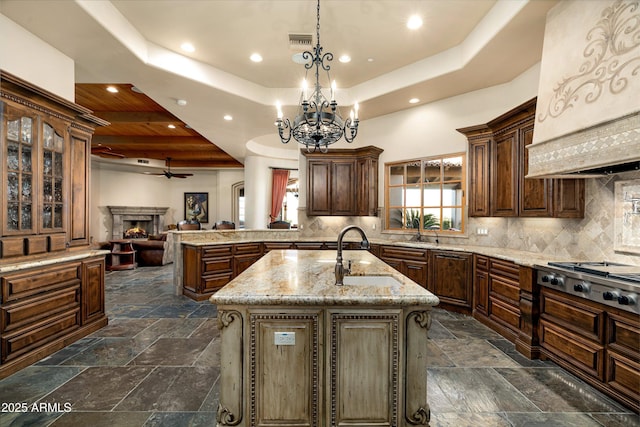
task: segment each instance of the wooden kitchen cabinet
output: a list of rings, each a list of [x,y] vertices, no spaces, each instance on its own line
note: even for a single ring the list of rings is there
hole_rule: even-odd
[[[332,149],[327,153],[307,152],[303,149],[302,153],[307,159],[307,215],[313,216],[320,215],[345,216],[377,216],[378,172],[378,157],[383,150],[371,146],[358,149]]]
[[[95,126],[108,123],[91,115],[91,111],[36,87],[3,71],[0,95],[2,99],[0,106],[2,118],[0,145],[3,160],[0,165],[0,182],[4,191],[0,192],[1,205],[0,216],[0,258],[7,258],[61,251],[70,246],[89,246],[89,208],[88,197],[90,162],[90,140]]]
[[[473,269],[474,273],[473,282],[473,307],[472,312],[474,317],[481,316],[488,319],[489,293],[489,258],[486,256],[474,254],[473,261],[474,266]]]
[[[69,344],[91,333],[107,324],[104,302],[104,256],[93,256],[80,261],[71,261],[4,274],[0,276],[0,377],[3,378],[51,354]]]
[[[249,243],[245,243],[235,244],[233,247],[234,262],[233,266],[234,272],[234,277],[240,274],[263,256],[263,246],[261,242],[253,242]]]
[[[386,245],[381,245],[379,251],[380,253],[379,258],[387,264],[400,272],[422,286],[427,288],[428,276],[428,250],[420,248],[410,248]]]
[[[469,216],[584,218],[584,179],[525,178],[528,172],[528,151],[526,147],[533,142],[533,138],[536,98],[517,107],[486,124],[457,129],[466,136],[469,142],[469,155],[470,197]]]
[[[471,314],[473,306],[473,281],[472,279],[473,267],[471,263],[473,254],[454,251],[438,250],[430,250],[429,255],[430,275],[427,289],[436,295],[440,300],[440,306],[443,308],[467,314]]]

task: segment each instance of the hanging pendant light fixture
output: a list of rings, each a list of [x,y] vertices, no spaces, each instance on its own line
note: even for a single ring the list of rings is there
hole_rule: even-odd
[[[349,118],[344,120],[340,115],[335,97],[336,86],[334,80],[331,84],[330,100],[323,94],[320,82],[320,67],[327,73],[327,81],[331,81],[329,74],[330,66],[326,62],[333,61],[333,54],[329,52],[322,54],[323,49],[320,43],[320,0],[317,1],[317,43],[313,51],[306,51],[302,53],[307,72],[315,66],[315,86],[308,97],[306,79],[303,82],[300,107],[292,125],[288,118],[283,118],[281,107],[278,102],[277,107],[277,118],[276,123],[281,141],[284,145],[289,142],[292,136],[310,152],[318,150],[324,153],[328,152],[328,146],[343,137],[349,143],[353,142],[357,134],[359,121],[358,116],[358,106],[356,102]]]

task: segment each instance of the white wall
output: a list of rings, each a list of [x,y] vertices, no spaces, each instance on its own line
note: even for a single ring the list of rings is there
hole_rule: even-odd
[[[33,84],[49,91],[70,101],[75,101],[74,75],[74,64],[73,60],[35,36],[5,16],[0,13],[0,65],[0,69],[17,76]]]
[[[116,206],[170,207],[165,216],[165,225],[176,223],[184,218],[184,192],[206,192],[209,196],[209,222],[202,225],[206,228],[211,228],[216,220],[229,219],[231,216],[231,185],[243,179],[243,170],[223,171],[193,171],[194,175],[185,179],[172,178],[168,179],[162,176],[154,176],[138,173],[118,171],[106,169],[97,162],[92,162],[91,194],[91,217],[90,234],[95,242],[108,240],[111,233],[111,216],[107,207]]]

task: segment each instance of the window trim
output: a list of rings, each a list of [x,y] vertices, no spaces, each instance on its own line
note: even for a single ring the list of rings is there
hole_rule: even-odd
[[[384,232],[401,233],[434,233],[452,236],[465,236],[467,222],[466,199],[467,157],[466,152],[457,152],[434,156],[430,156],[384,163],[385,183],[384,195],[385,199],[384,209],[385,221]],[[402,208],[402,210],[416,208],[422,212],[426,209],[434,208],[434,206],[425,206],[423,198],[424,180],[424,162],[428,161],[449,159],[447,158],[462,157],[462,167],[460,181],[459,180],[462,191],[459,205],[443,205],[442,192],[444,181],[440,180],[440,188],[441,194],[439,207],[441,214],[443,209],[451,208],[460,209],[461,215],[461,226],[459,230],[452,231],[451,229],[442,230],[442,215],[440,215],[440,228],[436,230],[425,229],[423,221],[419,221],[419,228],[407,228],[403,217],[403,223],[402,228],[390,228],[391,223],[390,218],[392,209]],[[406,198],[403,198],[403,206],[390,206],[390,188],[396,188],[400,187],[405,188],[414,186],[420,189],[420,206],[406,206]],[[420,163],[420,178],[418,182],[414,184],[407,183],[405,171],[405,179],[402,185],[394,185],[390,186],[390,176],[391,168],[395,166],[405,166]],[[448,182],[459,182],[457,180]]]

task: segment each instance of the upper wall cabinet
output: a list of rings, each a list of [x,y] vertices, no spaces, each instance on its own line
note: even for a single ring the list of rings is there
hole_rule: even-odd
[[[526,178],[528,171],[528,151],[526,147],[532,143],[533,137],[536,99],[534,98],[486,124],[464,128],[457,130],[467,136],[469,142],[470,188],[469,216],[522,217],[545,217],[584,218],[584,181],[580,179],[536,179]]]
[[[378,206],[378,159],[383,150],[376,147],[371,146],[357,149],[333,149],[326,153],[315,152],[309,153],[302,149],[302,153],[307,159],[307,215],[312,216],[326,215],[341,216],[376,216]]]
[[[90,139],[96,124],[106,124],[101,120],[92,116],[89,110],[36,87],[2,71],[0,108],[1,116],[0,148],[1,152],[0,176],[2,189],[0,195],[2,206],[0,213],[0,258],[4,258],[58,251],[70,246],[89,245],[88,199]]]

